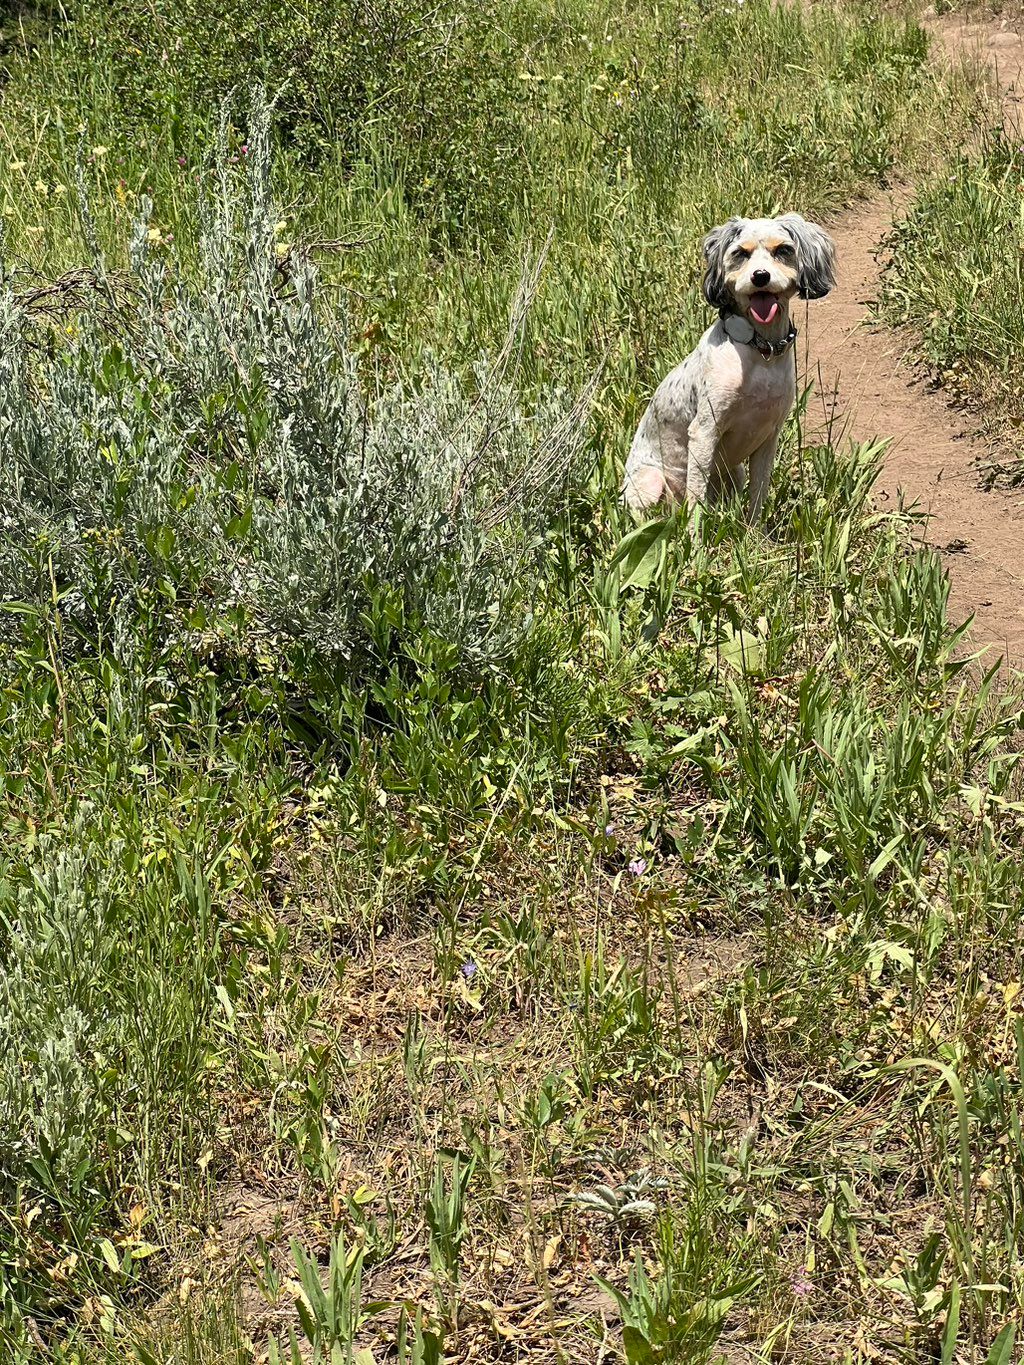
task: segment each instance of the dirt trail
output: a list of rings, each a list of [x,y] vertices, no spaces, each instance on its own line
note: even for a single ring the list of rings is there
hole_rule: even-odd
[[[899,493],[931,514],[923,538],[941,551],[951,578],[951,611],[955,621],[976,614],[970,638],[973,647],[991,646],[989,659],[1002,652],[1014,667],[1024,667],[1024,494],[981,491],[975,462],[987,447],[970,436],[970,417],[951,408],[940,394],[930,390],[906,360],[907,341],[891,330],[866,324],[868,309],[877,294],[881,269],[876,253],[900,208],[909,200],[909,190],[877,194],[830,225],[837,243],[840,273],[838,286],[829,299],[812,310],[807,365],[818,392],[810,414],[812,429],[829,425],[859,442],[876,436],[893,438],[875,494],[880,507],[895,506]],[[1008,119],[1024,112],[1024,42],[1017,30],[997,19],[980,25],[947,18],[929,24],[940,50],[955,58],[972,54],[989,63],[998,80]]]

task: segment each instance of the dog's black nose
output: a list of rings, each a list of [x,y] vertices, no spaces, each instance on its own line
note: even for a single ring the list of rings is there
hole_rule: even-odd
[[[753,271],[751,276],[752,282],[756,287],[761,288],[767,285],[770,281],[770,271],[763,269]]]

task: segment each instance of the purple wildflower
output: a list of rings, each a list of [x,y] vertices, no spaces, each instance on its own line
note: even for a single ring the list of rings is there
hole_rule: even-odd
[[[809,1278],[802,1272],[798,1272],[793,1278],[791,1282],[791,1286],[793,1294],[799,1297],[805,1297],[812,1293],[814,1288],[813,1284]]]
[[[461,975],[468,981],[473,979],[477,972],[477,964],[471,959],[463,963],[460,968]]]
[[[610,822],[604,827],[604,832],[605,836],[610,837],[615,833],[615,824]]]
[[[185,156],[179,156],[177,159],[177,163],[180,167],[184,167],[187,164]]]
[[[628,863],[628,871],[635,877],[641,877],[647,870],[648,865],[646,860],[642,858],[635,858]]]

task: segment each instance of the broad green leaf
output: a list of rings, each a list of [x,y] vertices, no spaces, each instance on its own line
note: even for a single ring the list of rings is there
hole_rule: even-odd
[[[647,522],[627,535],[620,541],[609,565],[609,571],[617,567],[621,570],[620,589],[628,587],[645,588],[652,582],[661,559],[662,548],[674,534],[674,522],[669,519],[658,519]]]
[[[626,1325],[623,1329],[623,1344],[628,1365],[657,1365],[663,1358],[661,1352],[652,1347],[649,1341],[638,1329],[631,1325]]]
[[[905,835],[901,832],[890,839],[868,868],[868,879],[874,881],[892,861],[897,850],[904,841]]]
[[[716,732],[718,726],[701,726],[695,732],[676,742],[665,753],[665,757],[676,757],[700,750],[705,739]]]
[[[248,507],[241,513],[230,518],[223,527],[225,537],[230,540],[244,539],[249,534],[252,525],[253,509],[251,502]]]
[[[940,1365],[952,1365],[954,1352],[956,1348],[960,1317],[960,1284],[954,1280],[951,1291],[949,1307],[942,1340]]]
[[[761,671],[763,660],[763,649],[761,640],[752,632],[739,628],[720,644],[717,651],[718,657],[724,662],[739,672],[744,674]]]
[[[112,1243],[109,1239],[104,1238],[98,1243],[98,1248],[103,1259],[110,1270],[115,1274],[120,1274],[121,1268],[121,1262],[116,1250]]]
[[[995,1340],[986,1358],[985,1365],[1010,1365],[1016,1340],[1016,1324],[1010,1323],[1003,1328]]]

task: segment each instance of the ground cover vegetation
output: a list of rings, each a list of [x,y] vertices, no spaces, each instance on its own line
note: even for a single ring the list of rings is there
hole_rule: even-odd
[[[966,93],[937,79],[915,23],[855,9],[602,4],[447,7],[97,6],[5,25],[0,197],[6,233],[0,321],[3,849],[0,855],[0,1333],[5,1359],[81,1365],[330,1361],[877,1359],[1010,1362],[1024,1289],[1016,1253],[1022,1215],[1019,699],[961,657],[939,562],[910,548],[911,517],[870,506],[880,449],[805,440],[796,417],[763,530],[727,507],[692,530],[674,516],[634,527],[614,504],[615,468],[650,385],[706,323],[695,285],[699,233],[739,206],[825,211],[868,182],[929,155],[935,121],[964,117]]]
[[[922,355],[951,394],[969,403],[997,431],[1008,432],[989,468],[988,479],[1016,485],[1024,479],[1024,464],[1016,454],[1016,433],[1024,420],[1024,389],[1017,360],[1024,342],[1024,312],[1022,308],[1022,249],[1024,245],[1022,194],[1024,183],[1020,130],[992,121],[979,141],[923,184],[893,236],[893,260],[882,305],[889,318],[912,323],[922,339]]]

